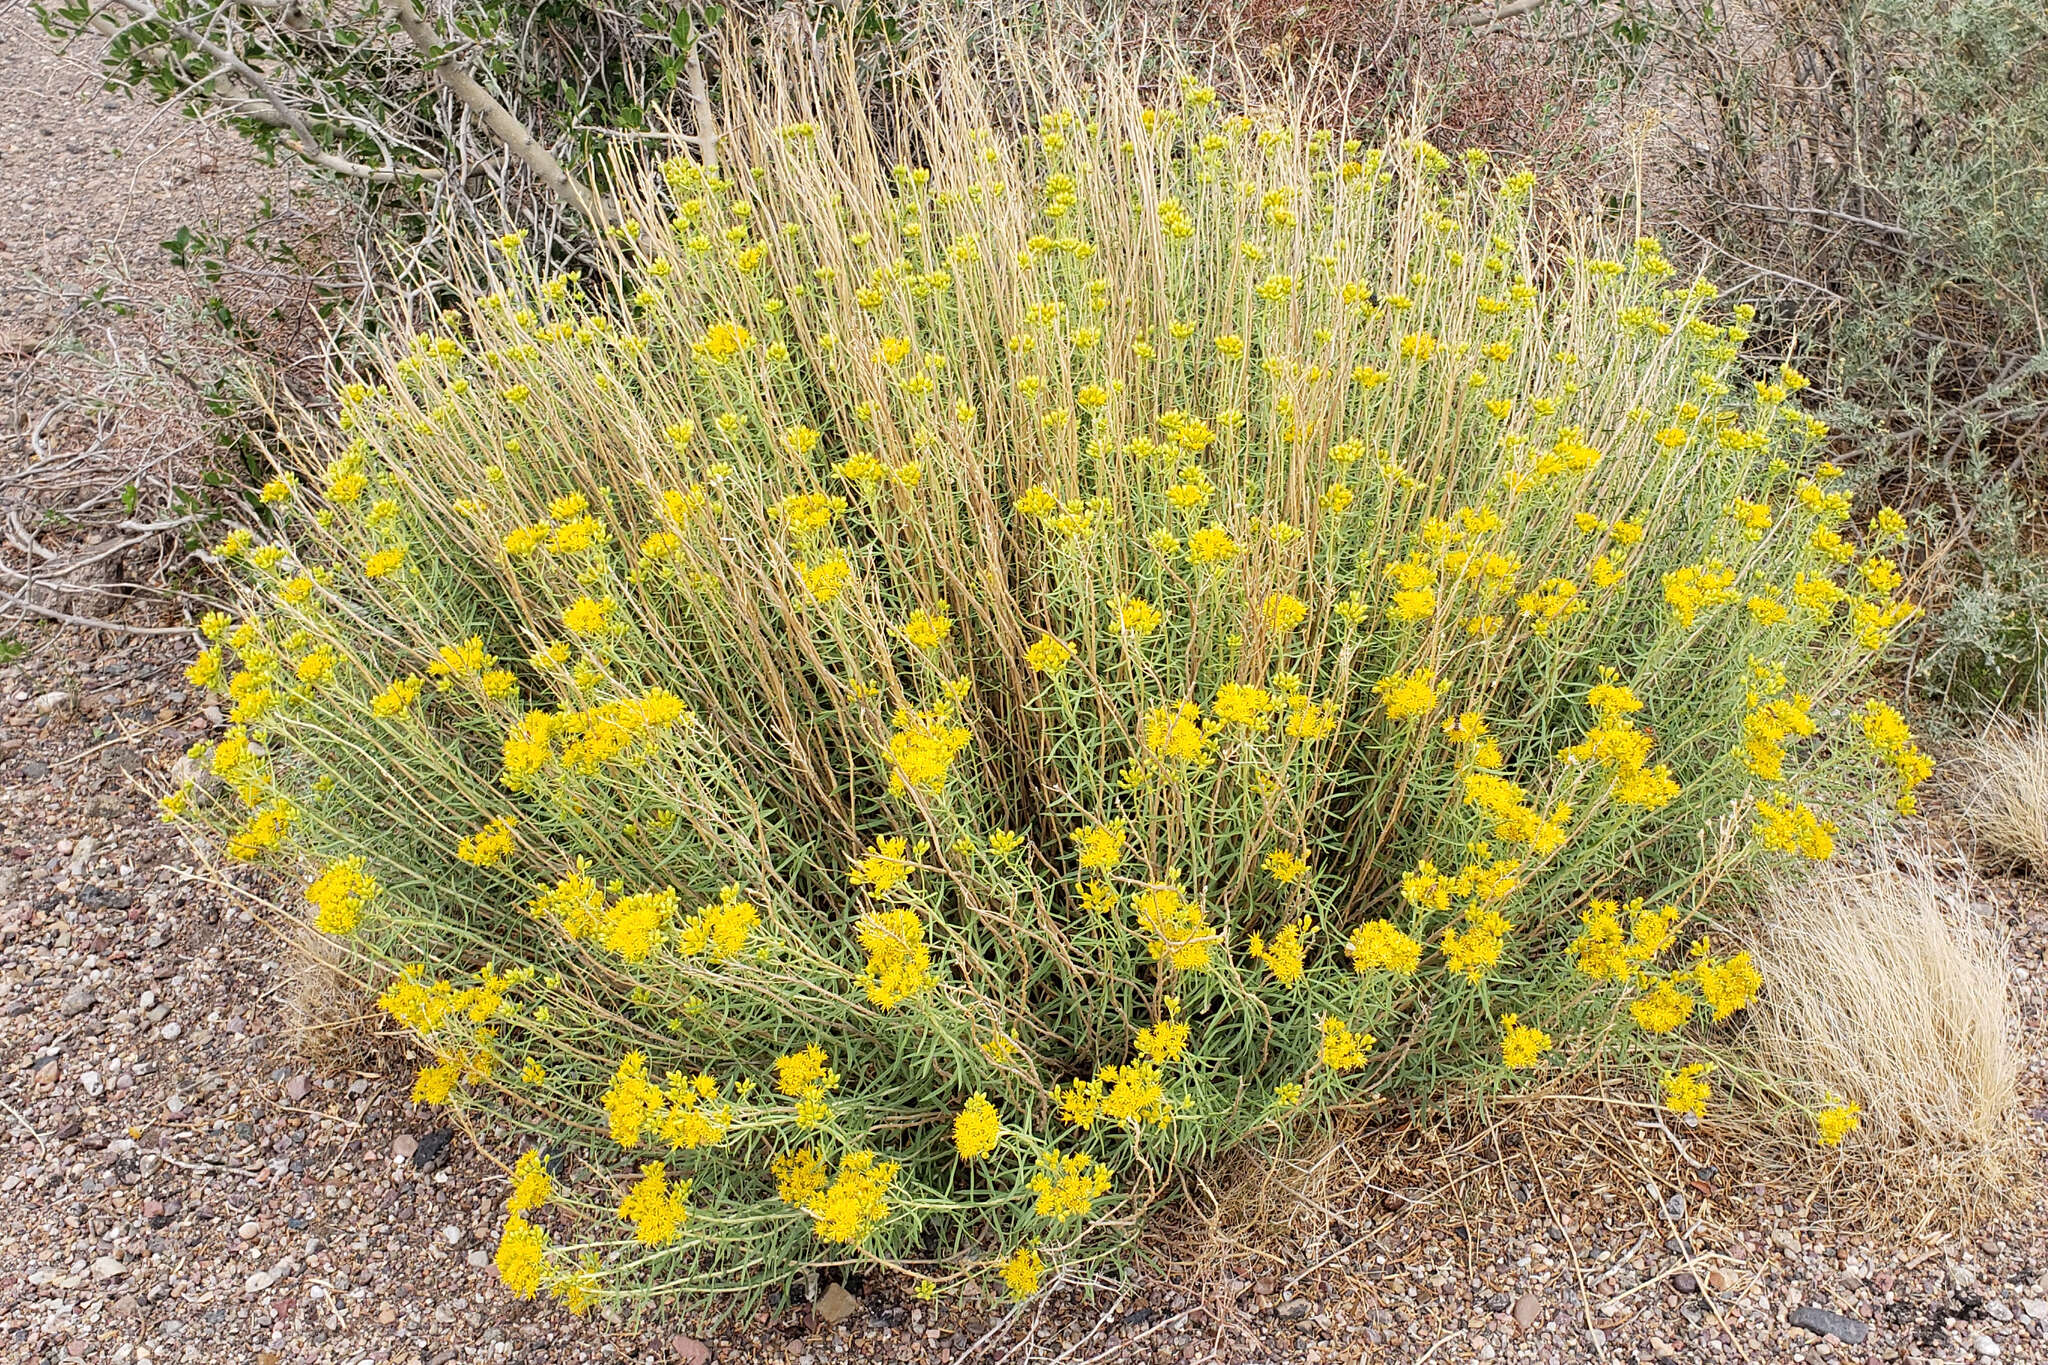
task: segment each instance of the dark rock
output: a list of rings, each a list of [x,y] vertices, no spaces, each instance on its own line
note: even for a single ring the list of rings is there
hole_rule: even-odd
[[[1680,1272],[1673,1277],[1674,1286],[1682,1293],[1689,1295],[1698,1292],[1698,1279],[1689,1272]]]
[[[452,1129],[444,1129],[431,1132],[419,1138],[411,1159],[414,1167],[422,1171],[432,1169],[445,1161],[448,1148],[453,1136]]]
[[[1275,1316],[1282,1321],[1295,1320],[1308,1316],[1312,1307],[1308,1302],[1297,1299],[1290,1299],[1281,1303],[1275,1310]]]
[[[1847,1345],[1861,1345],[1867,1337],[1870,1328],[1866,1323],[1823,1308],[1801,1306],[1788,1313],[1786,1322],[1820,1336],[1832,1335]]]

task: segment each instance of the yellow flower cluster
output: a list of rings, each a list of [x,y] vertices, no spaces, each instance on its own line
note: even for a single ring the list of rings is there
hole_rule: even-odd
[[[1037,1170],[1028,1181],[1028,1188],[1037,1195],[1034,1208],[1038,1216],[1063,1223],[1072,1218],[1087,1217],[1093,1213],[1095,1201],[1106,1196],[1112,1187],[1112,1174],[1108,1168],[1085,1153],[1064,1154],[1055,1146],[1040,1153]]]
[[[1676,1072],[1665,1076],[1662,1083],[1666,1108],[1674,1113],[1696,1119],[1703,1117],[1706,1106],[1712,1098],[1711,1086],[1703,1078],[1714,1069],[1710,1063],[1692,1063]]]
[[[593,775],[605,764],[627,756],[662,732],[691,723],[688,710],[676,696],[658,687],[641,697],[617,700],[582,709],[559,712],[529,711],[509,728],[502,743],[502,783],[513,791],[524,791],[553,761],[570,774]]]
[[[456,852],[457,859],[475,866],[486,868],[498,866],[514,851],[515,843],[512,833],[518,822],[515,815],[506,814],[497,816],[482,828],[460,840]]]
[[[999,1113],[983,1092],[976,1091],[955,1117],[953,1135],[956,1149],[963,1160],[974,1160],[985,1157],[994,1151],[1004,1134]]]
[[[1427,715],[1436,704],[1438,693],[1435,686],[1436,673],[1433,669],[1419,668],[1408,674],[1389,674],[1374,684],[1374,691],[1382,700],[1389,720],[1399,721]]]
[[[506,1223],[501,1233],[494,1260],[501,1281],[512,1294],[523,1299],[534,1298],[542,1285],[548,1242],[546,1233],[515,1213]]]
[[[721,889],[718,901],[704,906],[684,919],[676,932],[676,949],[685,957],[702,956],[719,963],[733,960],[745,950],[749,936],[761,923],[760,914],[753,904],[742,898],[742,887],[729,885]]]
[[[480,1025],[511,1011],[508,992],[533,980],[534,970],[525,966],[502,974],[486,964],[476,985],[458,989],[451,980],[430,980],[425,963],[406,964],[379,995],[378,1006],[392,1019],[427,1039],[458,1018]]]
[[[1798,853],[1814,861],[1824,861],[1832,856],[1834,850],[1833,835],[1838,827],[1833,822],[1822,818],[1804,803],[1785,798],[1778,801],[1760,800],[1756,803],[1757,821],[1754,827],[1755,836],[1768,848],[1789,853]]]
[[[1152,884],[1130,898],[1139,929],[1146,938],[1148,950],[1155,961],[1164,960],[1177,970],[1202,971],[1211,967],[1211,947],[1221,944],[1221,935],[1209,926],[1203,906],[1186,898],[1176,884]]]
[[[1386,971],[1405,976],[1414,974],[1420,964],[1421,944],[1386,920],[1373,920],[1359,926],[1346,942],[1346,951],[1360,975],[1376,971]]]
[[[1308,942],[1313,938],[1317,927],[1312,917],[1304,916],[1283,926],[1269,942],[1256,933],[1251,936],[1248,951],[1253,958],[1264,962],[1281,986],[1291,987],[1301,980],[1305,971],[1305,958]]]
[[[1510,1069],[1526,1069],[1536,1066],[1543,1055],[1553,1047],[1553,1040],[1549,1034],[1540,1029],[1520,1023],[1518,1014],[1510,1013],[1503,1017],[1501,1047],[1503,1064]]]
[[[1355,1070],[1364,1066],[1369,1052],[1376,1040],[1371,1034],[1353,1031],[1345,1021],[1334,1017],[1324,1017],[1320,1024],[1321,1037],[1319,1057],[1323,1065],[1337,1072]]]
[[[719,1092],[718,1082],[707,1073],[688,1078],[677,1072],[668,1072],[666,1091],[648,1079],[646,1055],[635,1049],[622,1059],[601,1099],[612,1140],[625,1149],[638,1148],[649,1134],[668,1147],[690,1149],[712,1146],[722,1141],[734,1121],[731,1106],[716,1103]]]
[[[625,895],[611,901],[579,862],[579,870],[551,886],[529,904],[529,911],[535,918],[553,920],[570,941],[590,939],[630,963],[645,962],[666,939],[677,910],[678,896],[673,887]]]
[[[1026,1245],[1019,1247],[1001,1266],[1001,1277],[1014,1298],[1020,1300],[1028,1299],[1038,1292],[1046,1267],[1042,1256],[1036,1247]]]
[[[1818,1143],[1824,1146],[1838,1147],[1848,1134],[1860,1128],[1862,1108],[1858,1103],[1841,1101],[1829,1094],[1824,1107],[1814,1115]]]
[[[1669,804],[1682,790],[1667,765],[1647,766],[1652,744],[1649,736],[1635,727],[1629,713],[1642,710],[1642,704],[1630,689],[1615,682],[1613,670],[1602,669],[1605,681],[1591,690],[1587,702],[1596,710],[1597,722],[1580,744],[1564,749],[1559,758],[1568,763],[1606,766],[1613,774],[1612,796],[1620,803],[1655,810]]]
[[[933,985],[935,979],[929,948],[925,941],[923,925],[914,912],[901,908],[864,912],[856,922],[856,938],[869,957],[858,981],[870,1001],[886,1011]]]
[[[642,1179],[634,1185],[618,1206],[618,1216],[634,1226],[634,1240],[643,1245],[658,1247],[670,1244],[678,1238],[689,1215],[687,1200],[692,1188],[689,1180],[667,1181],[664,1162],[653,1162],[642,1167]]]
[[[378,895],[380,889],[376,879],[364,870],[364,863],[361,855],[353,855],[330,866],[311,882],[304,893],[316,911],[315,927],[321,932],[342,935],[353,933],[358,924],[363,907]]]
[[[888,743],[891,794],[901,795],[910,792],[933,796],[942,795],[953,763],[972,742],[972,732],[952,723],[953,713],[949,705],[923,710],[898,710],[893,721],[895,731]]]
[[[1645,911],[1643,897],[1636,897],[1624,905],[1614,900],[1595,899],[1581,917],[1583,930],[1571,945],[1577,971],[1595,980],[1628,983],[1641,980],[1643,968],[1668,949],[1676,937],[1677,905],[1666,905],[1655,911]],[[1625,934],[1622,922],[1624,914],[1629,924]]]
[[[514,1214],[521,1214],[545,1206],[553,1196],[552,1176],[546,1160],[538,1150],[528,1149],[516,1161],[512,1177],[513,1189],[508,1201],[508,1210]]]
[[[873,1151],[852,1151],[841,1156],[837,1169],[828,1182],[826,1165],[813,1149],[803,1148],[777,1157],[771,1164],[781,1200],[810,1214],[813,1231],[823,1241],[841,1244],[857,1244],[889,1217],[891,1187],[900,1169],[899,1163],[880,1160]]]
[[[1914,790],[1934,774],[1933,760],[1919,750],[1910,729],[1898,711],[1880,700],[1873,698],[1866,701],[1858,718],[1866,740],[1879,757],[1893,767],[1899,791],[1895,806],[1902,815],[1915,813],[1917,802]]]
[[[1135,1129],[1164,1126],[1174,1119],[1174,1105],[1166,1096],[1156,1062],[1140,1061],[1126,1065],[1105,1067],[1089,1080],[1076,1079],[1054,1093],[1062,1119],[1083,1130],[1090,1130],[1099,1118]]]

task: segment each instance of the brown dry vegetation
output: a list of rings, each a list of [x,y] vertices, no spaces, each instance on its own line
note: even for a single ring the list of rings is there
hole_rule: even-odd
[[[2037,875],[2048,869],[2048,721],[2038,717],[2029,721],[2006,719],[1993,722],[1979,740],[1962,748],[1963,790],[1971,828],[1986,853],[2031,867]]]
[[[2007,990],[2009,949],[2004,932],[1987,914],[1978,880],[1965,863],[1942,868],[1927,849],[1902,840],[1882,841],[1844,855],[1805,881],[1781,886],[1760,908],[1754,952],[1765,968],[1768,992],[1758,1006],[1751,1046],[1754,1063],[1768,1076],[1827,1078],[1830,1088],[1863,1106],[1864,1140],[1851,1147],[1850,1178],[1885,1190],[1916,1213],[1925,1208],[1973,1210],[2011,1195],[2014,1181],[2033,1178],[2018,1113],[2018,1029]]]

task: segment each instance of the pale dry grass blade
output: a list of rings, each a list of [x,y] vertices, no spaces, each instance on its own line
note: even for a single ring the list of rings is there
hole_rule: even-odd
[[[1967,820],[1980,845],[2002,858],[2026,864],[2038,875],[2048,875],[2048,719],[2039,716],[2028,719],[2003,719],[1993,724],[1965,756],[1966,785],[1965,810]]]
[[[1920,1186],[1932,1199],[1968,1198],[2000,1188],[2015,1172],[2015,1109],[2018,1062],[2002,932],[1978,907],[1966,875],[1953,876],[1921,848],[1903,843],[1879,846],[1857,864],[1832,864],[1805,882],[1784,884],[1764,903],[1758,933],[1767,986],[1756,1012],[1756,1056],[1767,1072],[1804,1077],[1863,1107],[1863,1129],[1849,1138],[1846,1150],[1869,1152],[1901,1186]]]

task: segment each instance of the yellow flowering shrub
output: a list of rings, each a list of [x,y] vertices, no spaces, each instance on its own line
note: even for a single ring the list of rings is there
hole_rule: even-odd
[[[1185,1166],[1379,1095],[1475,1096],[1596,1057],[1630,1057],[1677,1114],[1703,1113],[1715,1032],[1766,988],[1770,964],[1715,954],[1710,937],[1753,866],[1828,857],[1836,834],[1911,799],[1930,768],[1899,713],[1867,695],[1872,657],[1913,614],[1887,549],[1898,519],[1859,521],[1784,368],[1745,355],[1751,312],[1678,275],[1652,239],[1626,242],[1544,207],[1534,178],[1403,138],[1376,145],[1227,114],[1194,79],[1161,94],[1051,110],[1028,137],[975,127],[969,91],[937,90],[922,163],[883,170],[850,94],[769,125],[738,99],[719,168],[673,159],[622,190],[601,270],[553,274],[517,241],[478,253],[469,290],[428,330],[369,353],[278,516],[275,544],[236,531],[217,550],[241,582],[241,619],[212,619],[191,679],[228,695],[236,725],[201,757],[223,785],[173,794],[171,812],[215,827],[232,855],[299,870],[315,919],[382,982],[382,1013],[422,1047],[417,1099],[478,1111],[551,1155],[518,1161],[497,1261],[510,1292],[582,1306],[639,1293],[753,1290],[814,1263],[892,1266],[943,1293],[973,1278],[1024,1296],[1122,1245]],[[1812,1122],[1827,1143],[1855,1129],[1855,1106],[1835,1101]]]

